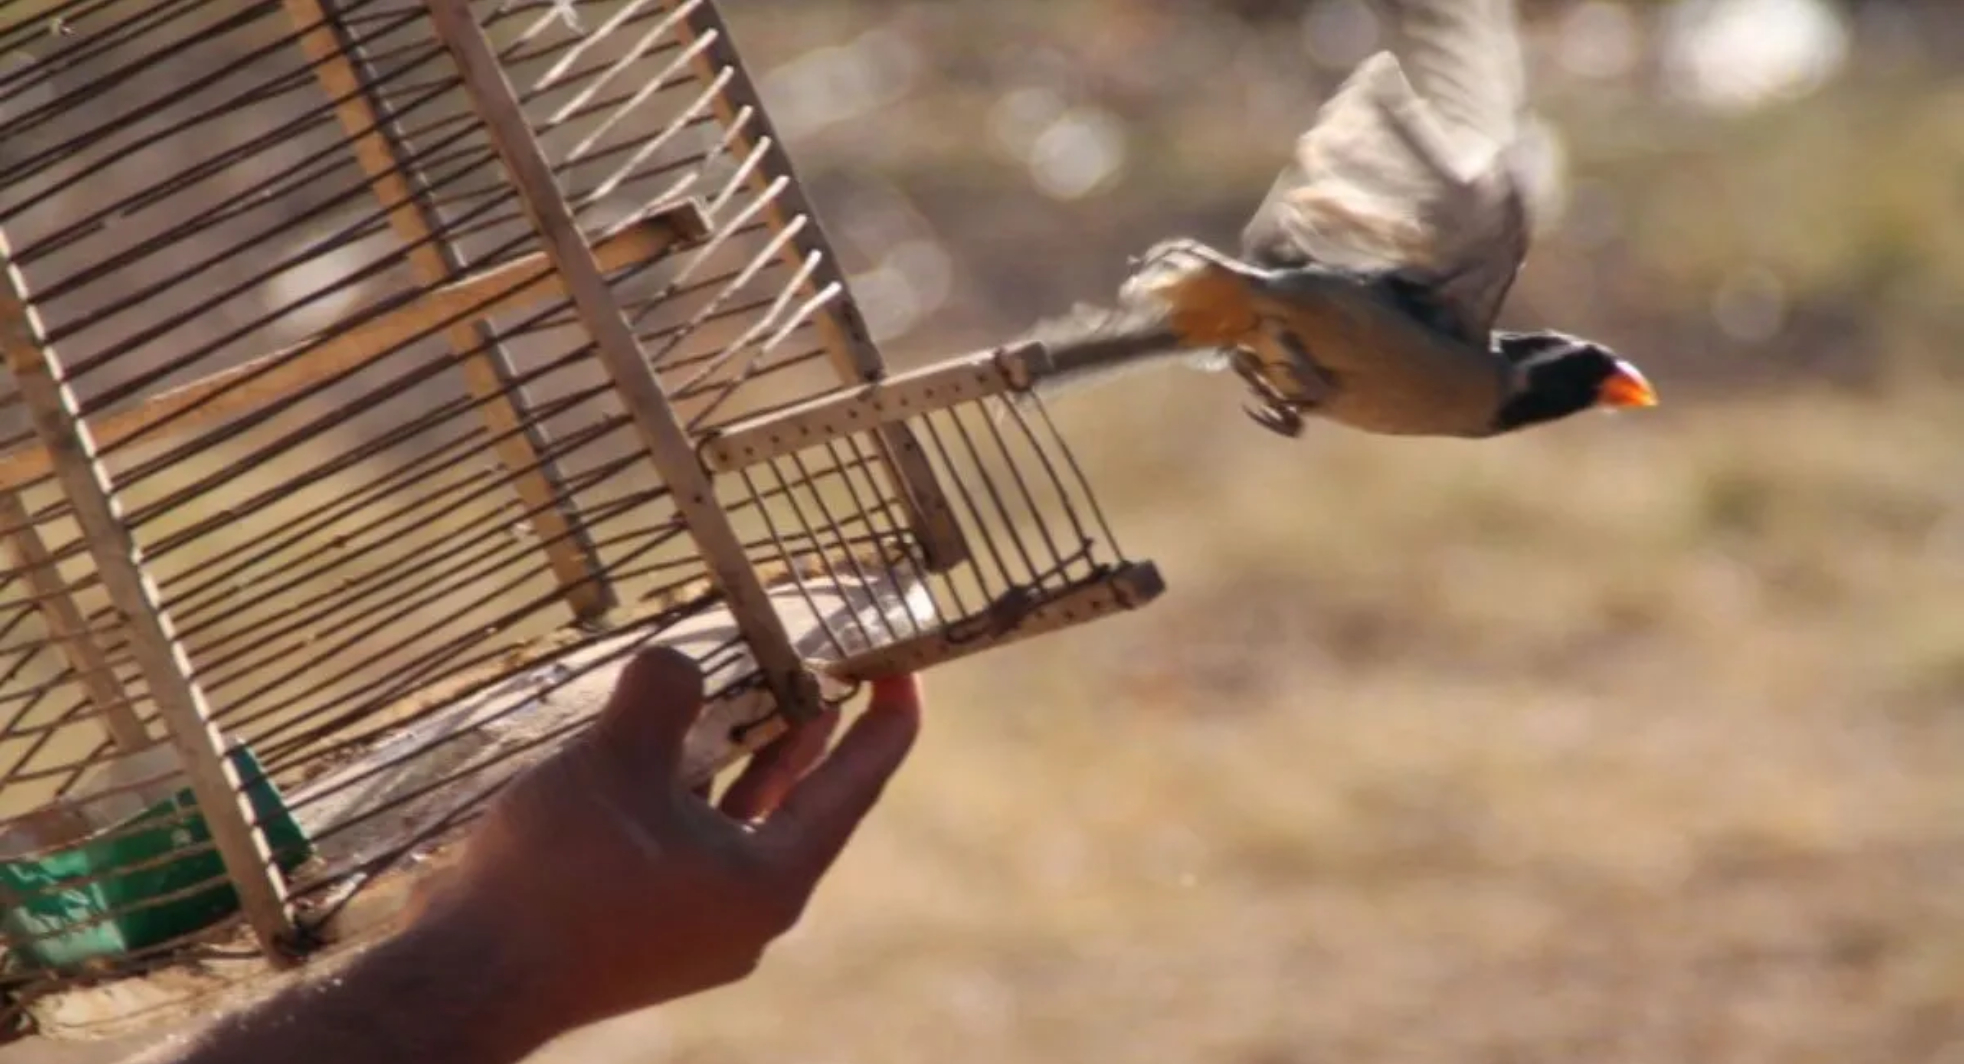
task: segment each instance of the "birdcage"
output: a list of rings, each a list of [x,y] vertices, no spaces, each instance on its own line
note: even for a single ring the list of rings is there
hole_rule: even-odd
[[[587,724],[624,658],[652,642],[684,648],[709,672],[712,704],[688,745],[689,771],[703,780],[870,676],[944,662],[1145,603],[1160,590],[1151,564],[1126,560],[1029,384],[1047,365],[1041,344],[1012,345],[889,375],[715,5],[706,0],[468,3],[463,0],[15,0],[0,10],[0,344],[8,368],[0,398],[0,976],[10,1021],[57,1037],[116,1034],[205,1012],[276,986],[295,960],[388,928],[412,885],[502,782]]]

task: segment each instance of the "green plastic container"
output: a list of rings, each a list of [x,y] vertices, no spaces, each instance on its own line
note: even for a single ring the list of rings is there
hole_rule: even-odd
[[[132,791],[92,799],[86,796],[126,780],[162,775],[178,764],[175,751],[166,744],[125,759],[76,788],[77,795],[38,818],[38,830],[6,847],[13,852],[40,851],[35,855],[0,860],[0,924],[14,944],[13,962],[37,968],[62,970],[82,967],[202,929],[238,911],[239,901],[215,849],[162,861],[173,851],[209,841],[210,832],[181,774]],[[245,792],[281,870],[288,873],[312,855],[312,848],[250,749],[240,745],[228,755],[241,779],[251,781]],[[211,880],[211,888],[106,919],[104,915],[142,901],[186,890]],[[147,821],[165,821],[153,829],[127,831]],[[48,839],[51,833],[69,836],[67,844]]]

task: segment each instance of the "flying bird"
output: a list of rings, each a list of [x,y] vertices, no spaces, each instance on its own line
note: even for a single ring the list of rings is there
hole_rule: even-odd
[[[1656,394],[1639,369],[1602,344],[1556,331],[1497,332],[1493,325],[1528,251],[1530,224],[1523,190],[1525,79],[1513,0],[1379,0],[1393,14],[1394,46],[1363,61],[1327,101],[1242,233],[1239,257],[1188,239],[1163,240],[1142,257],[1112,310],[1081,306],[1066,318],[1040,324],[1031,336],[1049,348],[1048,384],[1063,385],[1137,365],[1185,361],[1207,370],[1233,370],[1255,394],[1247,412],[1257,423],[1284,436],[1297,437],[1309,415],[1378,434],[1479,438],[1543,424],[1595,407],[1655,406]]]

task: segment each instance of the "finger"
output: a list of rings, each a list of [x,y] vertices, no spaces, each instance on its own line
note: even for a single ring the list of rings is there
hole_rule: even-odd
[[[752,820],[766,815],[776,808],[790,789],[822,756],[840,718],[837,710],[830,710],[819,717],[798,723],[755,754],[735,781],[726,790],[719,808],[735,820]]]
[[[911,676],[875,682],[871,703],[831,753],[790,790],[760,833],[767,846],[787,855],[800,874],[814,882],[835,860],[912,747],[920,726],[919,688]]]
[[[705,683],[699,666],[689,657],[670,648],[656,648],[640,652],[622,669],[608,703],[596,722],[592,734],[599,752],[635,779],[673,780],[680,763],[684,738],[700,713]]]
[[[908,673],[872,680],[868,712],[876,708],[899,711],[918,716],[921,710],[922,694],[922,682],[917,674]]]

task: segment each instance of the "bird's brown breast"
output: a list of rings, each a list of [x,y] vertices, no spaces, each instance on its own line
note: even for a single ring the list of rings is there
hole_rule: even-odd
[[[1293,278],[1285,289],[1250,294],[1264,329],[1241,341],[1271,366],[1284,367],[1294,358],[1272,333],[1286,333],[1334,386],[1309,412],[1367,431],[1395,435],[1485,435],[1506,393],[1509,368],[1487,350],[1424,326],[1364,283],[1321,277],[1308,281]],[[1274,381],[1286,387],[1287,376],[1276,372]]]
[[[1303,402],[1307,411],[1362,430],[1386,434],[1475,436],[1487,434],[1506,391],[1509,367],[1489,351],[1419,321],[1369,279],[1315,268],[1258,274],[1228,260],[1189,254],[1163,257],[1138,283],[1139,292],[1157,302],[1183,347],[1240,347],[1254,352],[1266,368],[1263,376],[1285,397]],[[1329,386],[1319,387],[1298,372],[1298,358],[1283,337],[1307,355],[1312,376],[1327,379]]]

